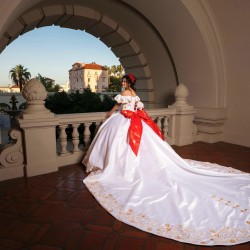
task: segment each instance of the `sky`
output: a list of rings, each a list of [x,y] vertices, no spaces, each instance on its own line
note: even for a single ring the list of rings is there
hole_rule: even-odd
[[[0,55],[0,86],[7,86],[13,84],[8,72],[17,65],[20,64],[27,68],[31,74],[31,78],[38,76],[38,73],[44,77],[54,79],[56,84],[65,84],[68,80],[68,72],[72,67],[75,62],[83,62],[87,63],[96,62],[97,64],[111,66],[120,64],[119,60],[110,49],[101,41],[97,38],[83,31],[52,26],[35,29],[20,36],[5,48]]]

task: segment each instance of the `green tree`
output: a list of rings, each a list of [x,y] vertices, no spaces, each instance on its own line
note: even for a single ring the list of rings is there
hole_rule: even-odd
[[[122,65],[120,64],[121,65],[117,65],[117,74],[120,79],[124,73],[124,69]]]
[[[105,90],[108,92],[121,92],[121,81],[120,83],[121,78],[116,77],[112,76],[110,76],[110,82],[107,89]]]
[[[70,99],[68,94],[66,92],[62,91],[63,92],[59,92],[52,94],[48,95],[45,101],[45,106],[54,113],[59,114],[64,114],[73,113],[72,110],[72,103]]]
[[[109,81],[109,85],[106,91],[111,92],[120,92],[121,90],[120,80],[124,73],[124,69],[122,65],[121,64],[119,65],[114,65],[110,67],[109,68],[106,64],[104,67],[108,70]]]
[[[111,68],[108,66],[106,65],[102,66],[108,70],[108,75],[110,76],[112,72],[111,73]]]
[[[45,106],[54,113],[59,114],[77,113],[96,112],[108,111],[112,108],[115,102],[116,101],[112,100],[109,96],[104,96],[103,100],[101,100],[100,95],[91,91],[91,90],[87,88],[81,93],[78,91],[69,94],[63,91],[48,96],[45,102]]]
[[[115,65],[111,66],[110,71],[111,71],[111,75],[121,78],[124,73],[124,69],[122,65],[121,64],[119,65]]]
[[[24,68],[24,66],[19,64],[20,65],[17,65],[13,68],[11,69],[9,73],[12,80],[20,89],[21,92],[23,88],[23,87],[27,81],[31,78],[31,75],[27,68]]]
[[[47,92],[58,92],[63,88],[58,84],[54,84],[53,80],[49,78],[45,77],[44,77],[40,74],[38,72],[38,76],[35,78],[37,79],[43,84]]]
[[[54,87],[54,92],[60,92],[58,91],[62,90],[62,88],[59,84],[55,84]]]
[[[118,66],[114,65],[112,66],[111,67],[111,75],[116,75],[117,71],[117,67]]]

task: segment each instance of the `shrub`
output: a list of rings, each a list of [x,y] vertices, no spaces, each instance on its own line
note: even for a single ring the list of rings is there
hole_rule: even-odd
[[[112,108],[115,103],[116,102],[109,97],[110,96],[104,95],[103,100],[101,100],[100,95],[97,93],[91,92],[91,90],[89,89],[84,89],[83,93],[78,92],[74,93],[58,92],[53,95],[48,96],[46,100],[45,101],[45,106],[52,112],[56,114],[82,113],[91,112],[101,112],[108,111]]]

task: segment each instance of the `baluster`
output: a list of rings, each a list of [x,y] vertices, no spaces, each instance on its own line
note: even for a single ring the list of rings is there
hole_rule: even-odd
[[[60,154],[63,155],[61,154],[66,154],[68,153],[67,148],[67,139],[66,128],[69,126],[67,125],[61,125],[59,126],[60,130],[60,137],[59,135],[61,150]]]
[[[164,117],[163,128],[164,138],[166,138],[164,139],[169,138],[168,132],[169,126],[169,121],[170,117],[169,116],[165,116],[167,117]]]
[[[73,128],[72,136],[73,152],[79,152],[80,150],[78,146],[79,146],[79,137],[78,128],[80,124],[81,123],[74,123],[76,124],[72,124]]]
[[[84,134],[85,148],[88,148],[90,144],[91,137],[91,133],[89,127],[90,129],[90,125],[93,123],[89,122],[88,123],[84,123]]]
[[[158,116],[156,120],[156,123],[158,127],[162,130],[161,117]]]
[[[84,133],[83,135],[84,131],[84,126],[81,122],[78,128],[79,140],[79,144],[82,144],[84,148]]]

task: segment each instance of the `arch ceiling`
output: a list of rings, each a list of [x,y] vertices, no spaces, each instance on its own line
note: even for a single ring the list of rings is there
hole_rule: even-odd
[[[142,5],[140,1],[92,0],[78,0],[73,1],[67,0],[36,0],[32,1],[28,0],[16,0],[17,6],[13,6],[17,11],[12,13],[12,19],[1,34],[0,39],[0,51],[3,51],[5,47],[19,36],[36,28],[54,25],[61,27],[85,31],[99,39],[111,49],[114,54],[118,57],[126,72],[134,73],[137,77],[137,87],[139,94],[143,100],[150,107],[166,106],[173,102],[173,92],[178,83],[178,78],[183,79],[181,69],[178,65],[178,56],[175,52],[174,45],[171,47],[171,40],[169,34],[164,34],[167,24],[165,22],[165,29],[161,31],[164,25],[157,24],[157,15],[150,16],[151,7],[155,5],[152,1],[147,1]],[[197,0],[185,0],[179,1],[165,0],[163,6],[169,7],[168,11],[171,11],[171,6],[178,2],[184,12],[189,12],[188,16],[197,22],[199,27],[203,32],[199,33],[200,37],[205,36],[201,39],[206,45],[208,57],[210,61],[211,70],[216,86],[216,105],[224,105],[217,102],[221,99],[223,86],[223,67],[216,67],[221,64],[222,59],[213,55],[213,48],[218,45],[218,41],[214,39],[213,29],[208,36],[206,31],[211,25],[211,22],[206,24],[207,16],[207,11],[204,15],[204,6],[199,5]],[[199,9],[201,6],[203,11]],[[176,57],[176,61],[172,58]]]

